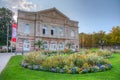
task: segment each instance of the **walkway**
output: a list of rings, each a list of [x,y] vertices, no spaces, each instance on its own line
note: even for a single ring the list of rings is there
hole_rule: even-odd
[[[0,74],[5,67],[11,57],[11,56],[15,55],[11,53],[0,53]]]

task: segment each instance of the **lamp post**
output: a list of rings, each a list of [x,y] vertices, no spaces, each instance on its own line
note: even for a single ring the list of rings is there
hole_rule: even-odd
[[[8,52],[8,46],[9,34],[9,28],[8,21],[6,25],[7,27],[7,54]]]
[[[23,49],[24,45],[24,38],[22,38],[22,56],[24,53],[24,47]]]
[[[100,44],[102,49],[103,49],[103,47],[104,41],[102,40],[99,41]]]

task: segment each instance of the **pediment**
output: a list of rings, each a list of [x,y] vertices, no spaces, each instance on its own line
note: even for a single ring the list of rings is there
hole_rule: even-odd
[[[52,9],[49,9],[41,11],[38,12],[38,15],[42,15],[54,18],[65,19],[70,19],[61,12],[55,8],[50,8]]]

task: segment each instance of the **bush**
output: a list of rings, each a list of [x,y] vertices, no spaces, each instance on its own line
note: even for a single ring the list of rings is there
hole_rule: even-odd
[[[35,52],[37,51],[30,53],[29,53],[25,55],[23,60],[29,63],[30,64],[42,64],[42,63],[45,59],[47,57],[40,52]]]
[[[98,50],[97,54],[100,56],[104,57],[105,58],[113,57],[112,56],[112,52],[107,50]]]
[[[120,50],[118,50],[112,49],[111,51],[112,53],[116,53],[120,54]]]

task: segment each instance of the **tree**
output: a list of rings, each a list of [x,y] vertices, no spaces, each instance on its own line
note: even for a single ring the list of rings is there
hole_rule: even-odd
[[[106,34],[105,34],[103,38],[104,44],[106,46],[111,46],[111,38],[110,33]]]
[[[110,46],[108,47],[116,46],[120,46],[120,26],[115,26],[117,27],[113,27],[111,31],[111,32],[106,34],[104,31],[94,32],[92,34],[80,33],[79,36],[80,44],[81,48],[85,47],[86,48],[97,47],[101,45],[102,47],[105,46]]]
[[[66,45],[68,48],[69,50],[71,48],[72,44],[71,43],[67,43]]]
[[[101,46],[100,41],[104,41],[104,36],[106,35],[104,31],[100,31],[96,33],[94,31],[93,34],[93,38],[92,36],[93,40],[93,45],[94,47],[98,47],[100,44]]]
[[[80,33],[79,36],[80,40],[79,38],[80,46],[81,48],[85,48],[84,47],[85,38],[84,40],[85,33]]]
[[[111,39],[112,44],[115,45],[120,45],[120,26],[115,26],[117,27],[113,27],[110,33]]]
[[[12,19],[12,15],[13,15],[12,11],[6,8],[0,8],[0,46],[6,45],[7,43],[6,44],[7,36],[7,28],[9,25],[9,36],[8,34],[9,38],[8,36],[8,41],[11,40],[12,29],[11,25]]]
[[[85,47],[86,48],[97,47],[101,44],[98,42],[102,40],[103,41],[104,41],[105,35],[106,35],[104,31],[98,31],[100,32],[95,33],[97,32],[93,32],[92,34],[80,33],[79,36],[80,40],[80,44],[81,48]]]
[[[37,45],[40,50],[42,45],[43,45],[43,41],[39,40],[34,44]]]

